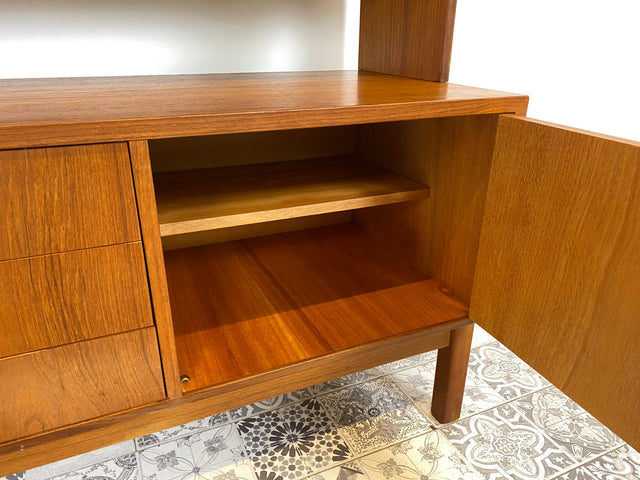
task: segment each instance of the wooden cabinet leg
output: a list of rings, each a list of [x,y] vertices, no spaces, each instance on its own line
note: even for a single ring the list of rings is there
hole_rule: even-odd
[[[448,347],[439,349],[438,353],[431,411],[434,417],[441,423],[447,423],[458,419],[460,415],[473,332],[473,322],[462,327],[452,330],[450,334],[450,343]]]

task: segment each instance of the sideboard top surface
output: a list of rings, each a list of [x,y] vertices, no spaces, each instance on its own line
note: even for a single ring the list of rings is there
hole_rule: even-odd
[[[187,136],[367,123],[450,116],[499,113],[523,113],[529,100],[526,96],[470,87],[360,71],[311,72],[190,75],[7,80],[0,81],[0,148],[9,148]]]

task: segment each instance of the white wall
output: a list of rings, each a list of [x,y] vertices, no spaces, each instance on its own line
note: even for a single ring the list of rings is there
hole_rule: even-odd
[[[350,29],[345,35],[345,25],[357,22],[359,3],[355,0],[73,0],[0,0],[0,78],[91,76],[303,70],[321,70],[357,68],[357,30]]]
[[[478,86],[530,95],[528,116],[540,119],[640,141],[640,0],[458,0],[450,76],[450,82]]]
[[[0,78],[261,71],[356,69],[359,0],[0,0]],[[529,116],[640,141],[640,0],[458,0],[450,82],[527,94],[531,96]]]

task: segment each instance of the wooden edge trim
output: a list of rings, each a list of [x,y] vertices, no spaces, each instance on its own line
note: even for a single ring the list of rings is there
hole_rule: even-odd
[[[150,291],[155,320],[166,391],[168,398],[177,398],[182,396],[179,370],[176,352],[173,326],[166,278],[163,253],[158,222],[155,196],[147,141],[134,141],[129,143],[129,149],[143,243],[143,247],[147,268]]]
[[[444,23],[444,32],[442,48],[439,82],[447,82],[449,77],[452,48],[457,0],[447,0],[446,13]]]
[[[0,476],[6,475],[124,441],[147,434],[235,408],[273,396],[309,386],[344,375],[436,349],[447,347],[450,341],[450,331],[472,323],[467,317],[439,324],[424,330],[420,330],[345,350],[322,357],[287,366],[277,370],[262,373],[172,399],[166,400],[139,408],[103,417],[62,429],[0,445]]]
[[[447,101],[420,102],[397,104],[374,105],[290,112],[265,112],[257,116],[250,114],[200,115],[159,118],[150,118],[52,124],[32,124],[0,126],[0,149],[7,149],[106,142],[141,140],[222,134],[282,130],[348,125],[469,115],[504,113],[525,114],[528,96],[513,95],[504,97],[467,99]]]

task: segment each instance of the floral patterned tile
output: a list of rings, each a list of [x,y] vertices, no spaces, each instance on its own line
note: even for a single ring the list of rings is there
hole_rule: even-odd
[[[272,431],[280,425],[281,419],[276,411],[262,413],[252,417],[246,418],[236,423],[241,436],[247,455],[251,457],[264,454],[271,450],[269,439]]]
[[[406,454],[411,461],[416,465],[421,473],[423,479],[437,479],[444,478],[472,480],[478,480],[483,477],[461,457],[456,448],[451,445],[442,432],[436,430],[412,439],[406,442],[410,448],[406,449]]]
[[[410,399],[393,379],[389,377],[384,377],[349,387],[318,397],[337,426],[341,435],[347,440],[354,453],[358,454],[423,433],[430,428],[430,423],[424,415],[413,405]]]
[[[437,350],[433,350],[425,353],[403,359],[383,365],[379,367],[385,374],[392,373],[424,364],[429,363],[435,363],[437,358]]]
[[[313,480],[369,480],[366,475],[362,467],[357,460],[355,460],[316,474],[308,479]]]
[[[607,451],[619,446],[624,442],[588,414],[585,414],[580,416],[561,421],[543,429],[545,433],[557,443],[562,448],[578,460],[581,461],[596,457]]]
[[[307,388],[298,390],[273,397],[248,405],[234,409],[228,412],[230,420],[240,420],[241,418],[250,417],[259,413],[271,411],[309,398],[314,394]]]
[[[261,455],[251,458],[258,480],[296,480],[310,475],[311,471],[305,462],[303,456],[299,455],[289,456],[274,451],[270,451]]]
[[[548,390],[549,393],[553,394],[553,401],[559,408],[567,413],[571,417],[573,417],[587,413],[584,409],[562,392],[555,386],[551,386]]]
[[[615,480],[620,479],[640,479],[640,454],[628,445],[624,445],[610,453],[600,457],[586,464],[585,469],[597,479]]]
[[[569,411],[561,407],[562,400],[564,395],[555,388],[547,388],[531,394],[530,394],[513,401],[511,405],[515,406],[528,420],[538,427],[543,429],[565,420],[572,418],[573,416]]]
[[[596,480],[584,467],[579,467],[577,468],[557,477],[551,480]]]
[[[392,446],[378,451],[358,459],[368,477],[373,480],[380,479],[403,479],[420,480],[422,475],[419,469],[413,463],[405,453],[405,448],[411,448],[408,444],[403,442],[402,444]]]
[[[312,386],[307,389],[312,395],[319,395],[348,386],[374,379],[383,375],[386,373],[379,367],[375,367],[370,369],[358,372]]]
[[[53,477],[49,480],[84,480],[88,479],[111,480],[137,480],[138,476],[138,468],[137,457],[135,453],[131,453],[105,462],[100,463],[69,473]]]
[[[431,406],[435,373],[435,364],[431,363],[411,368],[391,375],[435,426],[442,425],[431,415]],[[461,413],[461,418],[492,408],[507,401],[492,388],[477,377],[473,372],[469,371],[467,375]]]
[[[19,472],[2,477],[0,477],[0,480],[25,480],[26,478],[26,472],[22,471],[24,472]]]
[[[145,479],[164,480],[199,478],[213,471],[242,461],[245,454],[236,426],[232,423],[223,426],[200,432],[165,443],[145,449],[139,453],[142,473]]]
[[[508,400],[523,396],[551,385],[547,380],[503,346],[496,342],[472,350],[470,357],[469,368],[477,377],[497,391],[499,395]]]
[[[475,469],[488,480],[501,478],[514,479],[543,479],[576,466],[577,462],[568,455],[540,430],[530,425],[516,409],[507,404],[449,425],[441,429],[448,439]]]
[[[140,450],[177,438],[193,434],[228,422],[229,420],[228,412],[218,414],[164,430],[140,437],[135,440],[137,449]]]
[[[24,480],[39,480],[48,479],[65,473],[83,469],[89,466],[101,463],[120,457],[124,457],[135,452],[134,442],[130,440],[125,442],[120,443],[79,455],[23,472],[23,476]]]

